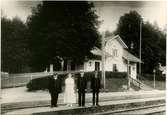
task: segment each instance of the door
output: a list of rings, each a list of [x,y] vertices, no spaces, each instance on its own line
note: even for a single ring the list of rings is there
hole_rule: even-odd
[[[129,75],[131,78],[131,66],[129,66]]]
[[[95,70],[98,71],[100,70],[100,62],[95,62]]]

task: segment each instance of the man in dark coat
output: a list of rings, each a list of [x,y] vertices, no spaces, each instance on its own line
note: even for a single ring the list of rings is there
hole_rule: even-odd
[[[86,80],[84,76],[84,72],[81,72],[79,77],[78,75],[77,83],[78,93],[79,98],[78,96],[79,99],[78,100],[79,106],[85,106],[85,90],[87,85]]]
[[[52,74],[54,75],[49,78],[49,83],[48,87],[50,95],[51,95],[51,107],[57,107],[58,94],[61,92],[61,83],[58,77],[58,74]]]
[[[91,82],[91,88],[93,93],[93,97],[92,102],[93,100],[93,107],[95,104],[95,99],[96,101],[96,105],[99,106],[98,102],[99,98],[99,90],[101,87],[100,78],[98,72],[99,71],[95,71],[95,75],[92,77]],[[95,98],[96,96],[96,100]]]

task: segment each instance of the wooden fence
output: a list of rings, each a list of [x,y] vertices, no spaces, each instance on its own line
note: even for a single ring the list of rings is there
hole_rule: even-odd
[[[53,73],[61,74],[75,73],[79,73],[81,71],[55,71],[52,73],[48,72],[42,72],[26,73],[10,74],[2,74],[1,72],[1,88],[8,88],[13,87],[24,86],[31,80],[37,78],[45,77],[51,75],[53,75]]]

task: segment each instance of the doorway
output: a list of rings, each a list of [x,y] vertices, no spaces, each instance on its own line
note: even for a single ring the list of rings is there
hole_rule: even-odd
[[[98,71],[100,70],[100,62],[95,62],[95,70]]]
[[[129,66],[129,75],[131,78],[131,66]]]

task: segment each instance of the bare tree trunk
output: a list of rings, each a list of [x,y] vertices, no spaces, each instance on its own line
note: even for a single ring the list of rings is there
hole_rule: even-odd
[[[67,60],[67,71],[71,71],[71,60]]]
[[[53,73],[53,64],[50,64],[50,73]]]
[[[61,61],[61,71],[65,70],[64,69],[64,61],[65,60]]]

